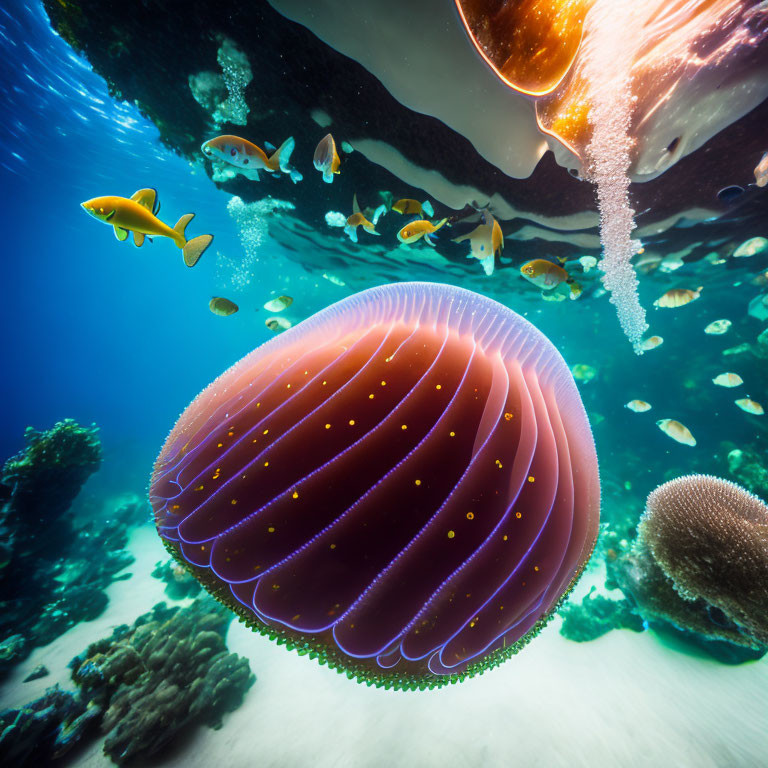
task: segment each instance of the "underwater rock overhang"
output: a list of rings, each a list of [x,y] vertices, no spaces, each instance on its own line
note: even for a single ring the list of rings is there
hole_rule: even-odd
[[[334,198],[351,200],[353,192],[368,204],[382,188],[418,198],[424,192],[400,180],[398,176],[426,189],[433,198],[490,204],[509,238],[540,236],[574,252],[585,249],[568,245],[576,232],[597,248],[597,217],[593,188],[557,165],[549,151],[540,158],[529,178],[511,178],[481,156],[468,140],[435,117],[415,112],[397,101],[370,71],[322,41],[309,30],[279,14],[268,2],[232,2],[225,15],[209,0],[194,0],[182,17],[161,6],[114,7],[107,18],[96,0],[83,0],[65,5],[43,0],[54,28],[104,76],[116,97],[131,100],[155,123],[166,146],[201,164],[200,144],[214,132],[209,114],[195,101],[188,85],[190,76],[218,68],[217,51],[223,34],[245,53],[256,76],[243,92],[250,109],[246,127],[232,126],[232,131],[278,143],[288,135],[296,136],[297,148],[293,160],[306,179],[295,187],[285,180],[255,184],[239,177],[223,187],[249,201],[270,193],[296,204],[299,218],[320,229],[329,205],[324,195],[307,193],[306,185],[320,182],[311,166],[311,150],[327,130],[309,116],[326,113],[338,138],[387,156],[401,156],[398,166],[382,167],[365,160],[359,151],[347,156],[334,190]],[[764,149],[763,127],[768,116],[766,101],[655,180],[631,186],[631,197],[638,214],[638,236],[649,242],[660,236],[679,248],[693,241],[722,237],[735,218],[743,223],[765,215],[768,200],[749,184]],[[747,190],[736,202],[719,200],[718,191],[736,183]],[[439,250],[452,261],[464,261],[463,249],[440,243]],[[708,219],[704,230],[688,223]],[[711,219],[726,215],[723,225]],[[668,229],[680,221],[686,228]]]

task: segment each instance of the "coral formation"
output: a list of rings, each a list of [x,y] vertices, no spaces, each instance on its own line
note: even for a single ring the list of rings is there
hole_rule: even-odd
[[[599,593],[594,587],[580,604],[568,603],[559,611],[564,621],[559,632],[571,641],[582,642],[593,640],[614,629],[625,628],[640,632],[644,629],[643,619],[636,613],[632,604],[628,599],[613,599]]]
[[[196,725],[220,726],[223,715],[236,709],[255,679],[246,660],[228,652],[224,639],[231,615],[207,596],[182,609],[160,603],[130,626],[118,626],[111,636],[93,643],[70,663],[77,691],[62,690],[57,686],[47,689],[43,696],[20,707],[0,712],[0,765],[36,766],[47,765],[100,732],[105,736],[104,751],[116,764],[145,764],[147,759]]]
[[[719,456],[722,464],[734,480],[751,492],[763,498],[768,497],[768,469],[764,460],[754,445],[745,445],[739,448],[735,444],[728,442],[723,442],[720,447]]]
[[[152,572],[152,576],[166,582],[165,592],[171,599],[180,600],[197,595],[201,588],[199,582],[182,566],[172,558],[165,561],[158,562]]]
[[[618,557],[609,567],[608,587],[619,587],[634,602],[640,615],[654,627],[674,631],[683,642],[700,648],[720,661],[727,663],[735,663],[762,657],[768,649],[752,643],[719,611],[700,598],[693,600],[683,598],[675,587],[674,582],[664,574],[642,541],[636,541],[629,551]]]
[[[762,501],[734,483],[706,475],[691,475],[674,480],[659,487],[648,498],[646,512],[639,526],[639,537],[680,595],[687,600],[701,599],[716,609],[742,632],[747,642],[768,644],[768,507]]]
[[[87,705],[77,694],[54,687],[50,688],[39,698],[20,707],[0,711],[0,764],[18,768],[47,765],[66,754],[90,732],[102,711],[96,706]]]
[[[247,660],[229,652],[223,639],[232,615],[206,596],[184,609],[158,604],[148,613],[138,618],[132,627],[119,626],[110,637],[95,642],[71,662],[73,680],[80,686],[82,698],[102,713],[100,728],[105,737],[104,752],[119,765],[144,761],[177,738],[180,733],[193,726],[204,724],[215,728],[220,727],[223,715],[236,709],[255,680]]]
[[[134,560],[126,549],[128,527],[147,520],[146,503],[135,497],[126,500],[97,521],[76,522],[69,512],[70,506],[88,477],[99,468],[101,449],[95,427],[82,427],[71,420],[64,420],[43,433],[28,427],[25,435],[27,447],[5,463],[0,477],[6,498],[0,504],[0,672],[25,657],[33,647],[47,644],[76,623],[97,617],[108,603],[104,589],[118,573]]]

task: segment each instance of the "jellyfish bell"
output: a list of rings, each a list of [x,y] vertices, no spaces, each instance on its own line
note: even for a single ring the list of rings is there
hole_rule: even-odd
[[[185,410],[168,438],[155,465],[150,492],[158,532],[171,552],[207,589],[257,631],[372,685],[400,688],[434,687],[481,673],[511,656],[535,635],[575,583],[594,547],[599,519],[599,480],[594,444],[580,396],[568,368],[553,345],[526,320],[488,298],[455,287],[423,283],[401,283],[371,289],[341,301],[258,348],[215,381]]]

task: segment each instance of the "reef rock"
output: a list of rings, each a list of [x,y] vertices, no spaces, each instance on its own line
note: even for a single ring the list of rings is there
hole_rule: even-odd
[[[91,644],[84,653],[72,660],[73,678],[81,689],[83,697],[104,712],[100,727],[105,736],[104,752],[117,764],[144,761],[175,739],[184,730],[195,725],[220,726],[224,714],[237,708],[255,679],[247,660],[227,652],[224,637],[231,615],[208,597],[196,600],[188,609],[168,608],[163,602],[138,619],[132,627],[120,626],[109,637]]]
[[[75,694],[55,686],[46,690],[43,696],[20,707],[0,711],[0,764],[20,768],[27,766],[39,767],[50,763],[68,752],[86,736],[100,714],[98,707],[88,706]]]
[[[126,498],[87,523],[76,522],[68,510],[89,476],[98,469],[101,461],[101,449],[96,427],[83,427],[71,420],[65,420],[42,432],[28,428],[25,435],[27,447],[4,464],[0,477],[5,498],[0,504],[0,671],[23,659],[33,647],[47,644],[75,624],[97,617],[107,605],[105,589],[122,569],[133,562],[133,557],[126,549],[128,528],[147,519],[147,502],[135,497]]]

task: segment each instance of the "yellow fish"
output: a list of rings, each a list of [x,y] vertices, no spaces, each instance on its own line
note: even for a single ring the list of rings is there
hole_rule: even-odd
[[[722,373],[712,379],[713,383],[718,386],[729,388],[737,387],[743,384],[743,379],[738,374],[730,372]]]
[[[696,290],[686,289],[673,289],[668,291],[655,301],[654,305],[659,308],[676,308],[687,304],[699,298],[702,288],[700,285]]]
[[[646,339],[641,342],[640,347],[643,352],[656,348],[663,343],[663,338],[659,336],[655,335],[650,337]]]
[[[313,160],[314,167],[322,173],[323,181],[327,183],[333,183],[333,174],[339,174],[340,159],[333,136],[329,133],[319,142],[315,150]]]
[[[228,316],[238,312],[239,306],[230,300],[223,297],[213,297],[209,303],[209,308],[212,313],[221,316]]]
[[[467,234],[454,239],[453,242],[460,243],[469,239],[470,245],[470,253],[467,258],[475,258],[479,260],[487,276],[493,275],[495,264],[495,255],[503,249],[503,235],[499,224],[490,213],[484,212],[483,216],[484,222]]]
[[[414,199],[400,199],[391,206],[392,210],[405,215],[414,215],[420,217],[434,217],[434,209],[429,201],[421,203]]]
[[[293,298],[286,295],[282,295],[270,300],[263,305],[265,310],[276,313],[285,309],[293,303]]]
[[[644,401],[638,399],[634,399],[627,403],[625,407],[632,411],[637,413],[646,412],[652,408],[650,404]]]
[[[353,197],[353,213],[348,217],[343,231],[348,235],[353,242],[358,242],[357,227],[361,226],[369,233],[375,235],[379,235],[375,228],[375,224],[370,221],[361,211],[357,199],[356,194]]]
[[[446,224],[447,217],[435,224],[423,219],[413,221],[403,227],[397,234],[398,240],[402,243],[411,244],[423,238],[426,243],[431,246],[435,245],[431,238],[435,232]]]
[[[734,401],[739,408],[748,413],[755,415],[764,415],[764,409],[761,404],[748,398],[743,398]]]
[[[721,319],[710,322],[705,328],[704,332],[709,335],[723,335],[730,329],[732,322],[727,319]]]
[[[159,207],[156,190],[149,188],[139,190],[130,199],[116,196],[107,196],[95,198],[80,204],[82,208],[96,219],[112,226],[117,239],[124,242],[128,237],[129,233],[133,233],[135,246],[142,247],[146,236],[160,236],[170,238],[182,251],[185,263],[189,267],[194,266],[213,240],[213,235],[206,234],[187,240],[185,234],[185,229],[195,214],[184,214],[172,229],[156,217]]]
[[[670,419],[662,419],[656,422],[657,426],[668,436],[679,443],[693,447],[696,446],[696,441],[689,429],[678,421]]]
[[[521,276],[544,291],[550,291],[562,284],[567,284],[570,288],[570,297],[575,300],[582,292],[581,286],[571,277],[565,269],[545,259],[535,259],[523,265],[520,269]]]
[[[265,324],[268,329],[274,332],[278,332],[286,330],[290,328],[292,324],[286,318],[280,317],[270,317],[265,320]]]

